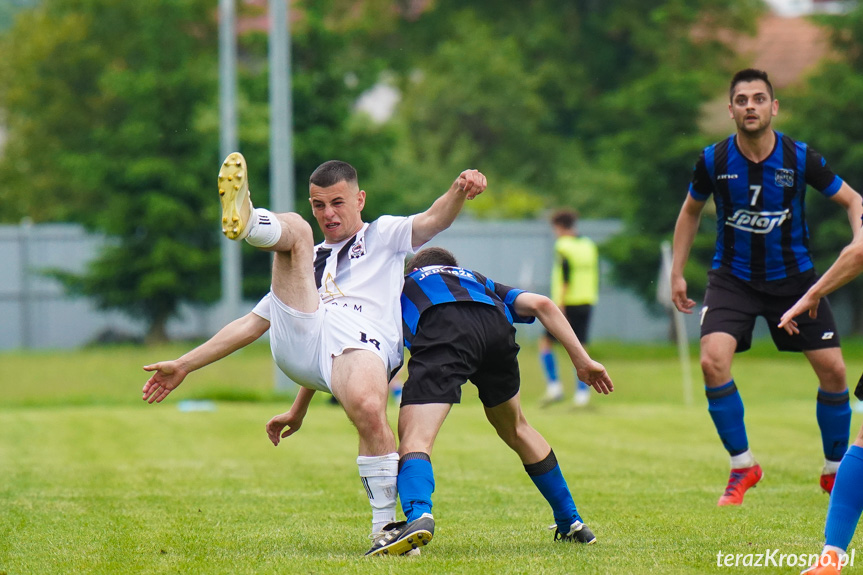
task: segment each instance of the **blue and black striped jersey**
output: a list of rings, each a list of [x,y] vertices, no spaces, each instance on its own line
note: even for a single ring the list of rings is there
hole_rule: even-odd
[[[770,156],[761,163],[750,162],[740,151],[733,135],[704,149],[695,167],[689,193],[695,200],[704,201],[713,193],[717,216],[717,239],[712,268],[726,267],[740,279],[750,281],[771,281],[794,276],[813,268],[809,247],[809,234],[804,211],[806,185],[810,185],[828,198],[837,193],[843,182],[827,165],[822,156],[804,144],[776,131],[776,144]]]
[[[523,290],[497,283],[477,272],[465,268],[445,266],[427,266],[413,271],[406,276],[401,298],[401,303],[405,346],[410,349],[422,312],[435,305],[460,301],[481,303],[497,307],[506,317],[509,322],[532,323],[535,317],[519,317],[514,308],[515,299]]]

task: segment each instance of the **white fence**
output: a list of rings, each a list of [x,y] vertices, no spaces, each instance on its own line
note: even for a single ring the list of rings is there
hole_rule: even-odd
[[[67,297],[61,284],[44,274],[44,270],[57,269],[73,272],[83,272],[88,262],[95,257],[105,240],[100,236],[87,233],[81,226],[70,224],[47,224],[31,225],[23,224],[19,226],[0,225],[0,346],[0,350],[19,348],[72,348],[104,338],[129,337],[142,337],[145,327],[144,321],[135,321],[122,313],[99,311],[88,299]],[[169,333],[177,338],[194,337],[209,333],[213,328],[209,324],[210,313],[205,309],[184,309],[179,317],[169,324]]]
[[[58,282],[44,275],[43,271],[52,268],[81,273],[105,241],[101,236],[89,234],[81,227],[73,224],[0,225],[0,350],[19,348],[71,348],[116,335],[142,337],[145,324],[118,312],[99,311],[88,299],[67,297]],[[552,260],[553,237],[546,221],[485,222],[461,219],[431,243],[452,250],[465,267],[474,268],[499,282],[547,294]],[[591,339],[612,339],[626,341],[665,340],[669,334],[669,317],[652,315],[634,295],[611,285],[607,263],[601,265],[601,293],[592,324]],[[173,338],[207,337],[226,321],[215,307],[184,308],[167,328]],[[600,243],[621,230],[621,223],[614,220],[580,221],[580,232]],[[690,337],[697,337],[697,318],[687,317]],[[540,327],[532,324],[519,329],[538,335]],[[251,309],[253,301],[243,306]]]

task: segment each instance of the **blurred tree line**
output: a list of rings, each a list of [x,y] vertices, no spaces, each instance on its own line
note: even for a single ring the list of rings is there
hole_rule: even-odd
[[[588,218],[621,217],[627,231],[604,247],[605,256],[615,262],[619,280],[652,301],[661,240],[670,237],[698,152],[711,141],[697,128],[704,102],[724,93],[731,72],[744,64],[727,43],[728,30],[753,32],[761,0],[475,0],[469,3],[452,0],[295,0],[291,3],[296,209],[308,217],[307,177],[319,163],[335,157],[355,164],[368,195],[366,220],[384,213],[407,214],[426,208],[465,167],[483,169],[491,189],[468,207],[476,218],[536,217],[557,206],[576,207]],[[149,322],[152,340],[164,336],[164,325],[183,302],[208,303],[218,298],[218,203],[213,196],[218,158],[217,39],[215,3],[210,0],[44,0],[20,13],[0,39],[0,106],[9,137],[0,164],[6,186],[0,187],[1,221],[77,221],[114,239],[86,274],[62,278],[73,291],[93,297],[101,307],[121,309]],[[863,102],[860,10],[845,18],[825,18],[843,57],[822,68],[791,107],[796,112],[786,123],[792,136],[811,142],[852,185],[862,188],[861,140],[847,121]],[[269,193],[267,32],[251,30],[240,35],[240,147],[248,159],[256,205],[266,206]],[[354,108],[359,95],[383,80],[398,90],[401,100],[391,120],[379,124]],[[834,209],[810,204],[820,257],[832,258],[848,238]],[[245,296],[262,296],[269,284],[269,255],[245,247]],[[713,243],[713,222],[705,221],[686,273],[695,289],[703,285]],[[254,16],[264,8],[240,3],[240,16]]]
[[[817,71],[809,76],[802,89],[790,93],[780,101],[788,112],[782,128],[798,139],[808,142],[825,157],[831,168],[863,195],[863,3],[858,3],[857,8],[845,16],[824,15],[817,18],[830,32],[835,55],[820,66]],[[812,241],[810,242],[818,271],[823,273],[836,258],[840,249],[851,240],[846,217],[837,213],[835,204],[816,200],[808,203],[807,208]],[[859,278],[838,292],[851,300],[854,315],[852,322],[855,333],[863,332],[863,282]]]

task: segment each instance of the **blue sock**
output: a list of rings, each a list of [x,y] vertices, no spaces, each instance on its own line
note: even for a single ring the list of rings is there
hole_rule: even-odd
[[[842,459],[830,499],[825,528],[826,544],[847,550],[855,531],[863,509],[863,491],[859,488],[863,480],[863,448],[852,445]]]
[[[841,461],[848,447],[852,411],[850,407],[848,390],[838,393],[827,392],[819,388],[817,397],[816,416],[821,433],[825,459],[832,461]]]
[[[550,351],[541,352],[540,357],[545,373],[548,382],[558,381],[555,358],[553,352],[549,350]]]
[[[552,450],[546,458],[537,463],[524,465],[525,470],[541,493],[552,507],[554,519],[560,533],[568,534],[571,524],[576,520],[582,521],[563,475]]]
[[[716,388],[706,388],[706,394],[708,401],[708,410],[724,446],[731,456],[737,455],[748,450],[748,441],[744,421],[744,406],[733,379],[728,383]]]
[[[404,455],[400,458],[397,488],[402,508],[408,522],[418,519],[424,513],[431,513],[432,505],[431,497],[435,486],[433,471],[429,455],[421,452],[412,452]]]
[[[588,390],[589,386],[584,382],[579,379],[577,379],[577,386],[578,390]]]

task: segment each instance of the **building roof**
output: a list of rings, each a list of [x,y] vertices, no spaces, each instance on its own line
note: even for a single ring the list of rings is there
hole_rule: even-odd
[[[814,68],[829,52],[829,40],[827,31],[805,17],[783,17],[776,14],[768,14],[760,20],[757,34],[753,37],[743,37],[737,42],[736,51],[753,67],[767,71],[775,88],[782,88],[793,84]]]
[[[751,67],[767,71],[781,101],[781,90],[802,80],[818,66],[819,62],[830,55],[829,32],[805,16],[785,17],[775,13],[769,13],[760,19],[756,36],[737,35],[729,42],[741,60],[741,67]],[[715,135],[725,135],[734,131],[734,126],[728,115],[728,94],[722,94],[705,105],[700,125],[703,131]]]

